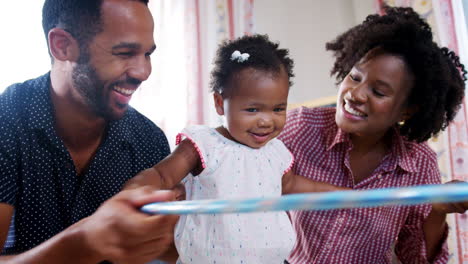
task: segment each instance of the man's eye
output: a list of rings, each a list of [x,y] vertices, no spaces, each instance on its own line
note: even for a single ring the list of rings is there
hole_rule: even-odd
[[[133,56],[135,54],[132,52],[117,52],[119,53],[115,53],[115,55],[123,58],[129,58]]]
[[[245,110],[245,111],[250,112],[258,112],[258,109],[256,108],[248,108],[246,109]]]

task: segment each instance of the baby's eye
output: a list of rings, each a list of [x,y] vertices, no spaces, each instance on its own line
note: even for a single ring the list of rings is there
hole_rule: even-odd
[[[258,112],[258,109],[256,108],[248,108],[246,109],[245,110],[245,111],[250,112]]]
[[[284,107],[277,107],[279,108],[275,108],[274,111],[275,112],[282,112],[286,110],[286,108]]]

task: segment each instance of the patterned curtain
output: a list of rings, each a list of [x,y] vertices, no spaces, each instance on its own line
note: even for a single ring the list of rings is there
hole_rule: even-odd
[[[446,46],[458,54],[466,66],[468,61],[466,55],[468,52],[468,43],[466,43],[466,21],[464,21],[463,7],[460,0],[434,0],[430,1],[426,0],[376,0],[379,7],[379,12],[382,12],[381,5],[386,4],[392,6],[407,6],[411,7],[427,20],[433,30],[436,41],[442,46]],[[444,182],[455,179],[468,181],[468,101],[466,96],[464,102],[454,121],[448,128],[436,138],[430,140],[430,146],[438,153],[439,165]],[[452,214],[448,219],[449,226],[450,230],[448,243],[451,256],[449,263],[454,264],[468,264],[468,213],[462,215],[458,214]]]
[[[209,88],[209,81],[213,58],[218,45],[222,40],[231,39],[246,34],[250,34],[253,29],[253,0],[159,0],[149,2],[155,23],[155,39],[157,48],[152,58],[153,72],[150,77],[135,94],[131,102],[133,106],[161,127],[165,131],[172,148],[175,141],[175,135],[188,125],[197,124],[217,125],[221,122],[215,113],[212,97]]]
[[[198,54],[199,72],[197,76],[192,76],[194,81],[196,80],[199,85],[191,91],[198,91],[198,97],[193,97],[194,101],[190,103],[197,103],[203,108],[197,119],[191,119],[192,122],[203,123],[212,126],[216,126],[222,123],[221,117],[216,114],[211,93],[209,89],[210,74],[214,57],[219,44],[224,40],[233,39],[245,35],[250,35],[253,31],[253,0],[206,0],[202,1],[194,0],[190,0],[197,3],[199,10],[199,23],[197,29],[193,32],[198,32]]]

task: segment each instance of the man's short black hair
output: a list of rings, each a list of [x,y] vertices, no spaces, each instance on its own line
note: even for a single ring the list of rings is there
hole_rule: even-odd
[[[49,31],[53,28],[59,27],[70,33],[78,42],[81,50],[86,50],[87,46],[95,35],[102,31],[101,9],[103,0],[46,0],[43,6],[42,15],[42,23],[45,36],[47,42]],[[147,5],[149,0],[132,0],[142,2]]]

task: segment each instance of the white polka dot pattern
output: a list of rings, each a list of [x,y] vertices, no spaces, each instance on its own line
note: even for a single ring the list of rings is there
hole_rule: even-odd
[[[53,107],[49,96],[50,78],[48,73],[38,78],[10,86],[0,97],[0,203],[6,203],[15,206],[15,236],[14,243],[2,253],[12,254],[28,250],[58,233],[70,225],[93,213],[99,205],[119,191],[124,183],[140,171],[152,166],[169,154],[169,147],[164,133],[154,124],[131,107],[122,119],[109,124],[103,141],[88,168],[81,176],[76,174],[74,164],[66,148],[54,130]]]
[[[403,263],[428,263],[425,258],[426,252],[422,224],[430,211],[430,205],[420,205],[416,206],[395,206],[323,211],[295,211],[290,213],[291,218],[299,240],[288,260],[291,264],[316,263],[343,263],[376,264],[391,263],[391,248],[395,243],[395,253]],[[335,108],[301,108],[288,112],[287,125],[279,137],[291,151],[295,157],[295,172],[311,179],[360,190],[393,187],[401,187],[441,183],[435,153],[425,144],[419,144],[407,141],[394,130],[391,150],[370,177],[356,184],[354,183],[349,163],[349,152],[352,147],[348,134],[338,129],[335,122]],[[445,243],[435,262],[436,263],[446,263],[448,256],[447,247]]]
[[[179,254],[179,263],[204,263],[208,264],[217,263],[250,263],[254,264],[263,263],[282,263],[291,251],[295,241],[295,235],[286,212],[263,212],[259,213],[237,214],[182,215],[175,231],[175,241]],[[187,191],[187,199],[193,200],[206,199],[235,199],[261,197],[273,197],[281,195],[281,181],[284,171],[289,168],[293,160],[292,156],[282,142],[276,139],[270,141],[260,149],[254,149],[230,140],[221,135],[214,129],[203,126],[195,126],[184,130],[183,134],[194,143],[206,165],[203,171],[197,176],[188,175],[184,180]]]

